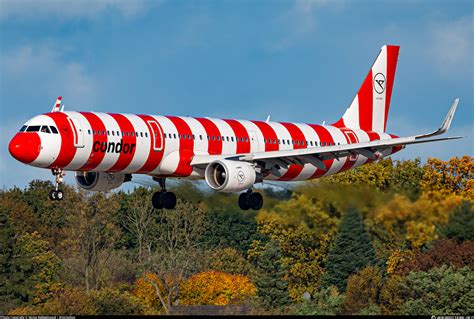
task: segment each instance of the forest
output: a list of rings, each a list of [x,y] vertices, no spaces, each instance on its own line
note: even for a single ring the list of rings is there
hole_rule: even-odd
[[[474,196],[474,158],[465,156],[452,158],[447,161],[431,158],[423,164],[419,159],[400,161],[385,159],[340,174],[301,183],[289,189],[270,187],[260,188],[266,204],[261,211],[241,211],[237,204],[237,195],[210,192],[196,184],[183,181],[173,188],[179,199],[175,210],[156,210],[151,207],[151,194],[157,190],[150,187],[136,187],[133,191],[89,192],[65,184],[66,201],[49,201],[48,193],[52,186],[51,181],[32,180],[25,189],[13,188],[0,191],[0,313],[10,315],[92,315],[96,314],[149,315],[173,314],[173,309],[209,305],[245,310],[247,314],[300,315],[379,314],[465,315],[474,313],[474,216],[472,207]]]

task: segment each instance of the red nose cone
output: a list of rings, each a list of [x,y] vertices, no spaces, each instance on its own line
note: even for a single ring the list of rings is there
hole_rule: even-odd
[[[19,161],[26,163],[31,163],[39,156],[40,152],[41,141],[39,135],[36,133],[23,133],[21,132],[16,134],[10,142],[9,147],[9,151],[12,156]]]

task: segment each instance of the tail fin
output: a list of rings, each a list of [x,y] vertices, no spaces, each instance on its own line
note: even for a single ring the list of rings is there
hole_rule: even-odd
[[[339,127],[346,127],[354,129],[361,129],[367,131],[374,131],[385,132],[392,91],[400,46],[384,45],[381,50],[363,83],[361,87],[348,108],[342,118],[332,125]]]
[[[60,111],[61,102],[62,98],[62,96],[59,96],[56,101],[55,104],[52,109],[51,112],[56,112]]]

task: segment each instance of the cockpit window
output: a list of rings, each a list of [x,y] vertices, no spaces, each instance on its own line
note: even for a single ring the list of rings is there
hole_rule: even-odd
[[[46,133],[51,133],[49,127],[47,126],[42,126],[41,128],[41,132]]]
[[[58,129],[57,131],[56,127],[52,126],[50,126],[51,132],[54,134],[58,134]]]
[[[24,132],[27,128],[27,126],[25,125],[21,127],[23,128],[20,129],[20,132]]]
[[[38,132],[40,130],[40,126],[29,126],[26,131],[29,132]]]

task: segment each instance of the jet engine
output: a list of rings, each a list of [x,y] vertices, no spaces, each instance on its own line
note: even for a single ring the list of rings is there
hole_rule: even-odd
[[[223,192],[237,192],[251,188],[254,184],[263,181],[259,173],[258,175],[254,168],[250,163],[228,160],[217,160],[212,162],[206,167],[205,174],[205,179],[207,183],[212,189]]]
[[[79,186],[87,190],[94,191],[108,191],[116,188],[122,185],[123,183],[131,180],[131,174],[117,173],[95,172],[76,172],[76,181]]]

